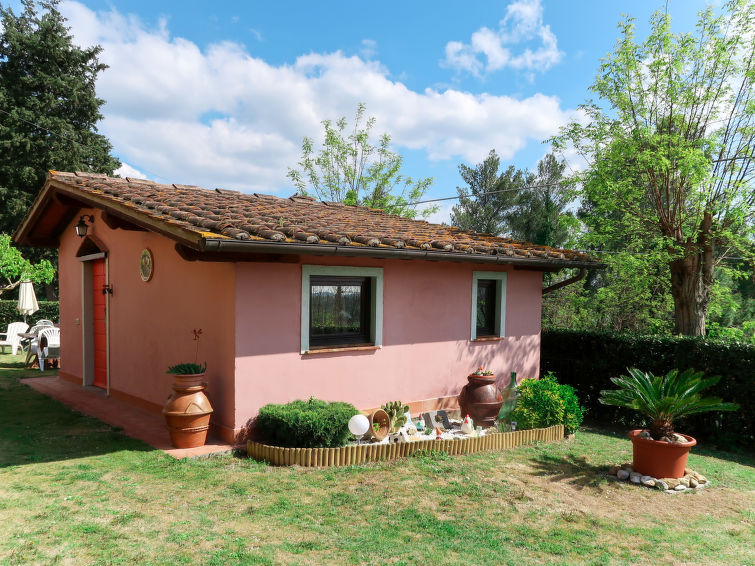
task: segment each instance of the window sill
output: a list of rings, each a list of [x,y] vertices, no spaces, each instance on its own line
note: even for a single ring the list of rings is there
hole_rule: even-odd
[[[482,337],[478,337],[474,339],[470,340],[473,342],[492,342],[499,341],[503,340],[503,337],[499,336],[486,336]]]
[[[371,345],[358,345],[354,346],[328,347],[310,349],[302,354],[307,355],[329,353],[356,351],[372,351],[381,349],[381,346]]]

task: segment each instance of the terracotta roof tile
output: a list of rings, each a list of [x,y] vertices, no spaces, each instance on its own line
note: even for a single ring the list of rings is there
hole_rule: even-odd
[[[341,246],[428,250],[454,254],[497,255],[524,258],[540,258],[566,264],[570,262],[595,262],[580,252],[537,245],[397,216],[375,209],[330,202],[320,202],[310,197],[295,196],[283,198],[262,194],[250,194],[224,189],[210,190],[184,184],[162,184],[136,178],[115,178],[89,173],[68,173],[51,171],[48,179],[78,191],[126,205],[136,213],[157,220],[171,223],[210,238],[217,237],[238,240],[264,240],[274,243],[337,244]]]

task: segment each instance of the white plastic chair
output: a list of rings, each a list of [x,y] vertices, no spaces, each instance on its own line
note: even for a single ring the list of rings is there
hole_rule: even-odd
[[[39,333],[42,329],[55,326],[53,322],[43,319],[34,324],[28,331],[27,334],[33,334],[34,337],[20,340],[22,349],[27,351],[26,365],[28,365],[31,359],[36,356]]]
[[[45,359],[54,358],[59,358],[60,354],[60,329],[53,327],[46,327],[41,330],[38,336],[37,354],[40,370],[44,371],[44,363]]]
[[[28,324],[21,322],[13,322],[8,325],[6,332],[0,333],[0,337],[5,336],[5,338],[0,338],[0,351],[4,352],[6,346],[10,346],[13,355],[15,356],[20,346],[21,338],[18,333],[24,333],[29,328]]]

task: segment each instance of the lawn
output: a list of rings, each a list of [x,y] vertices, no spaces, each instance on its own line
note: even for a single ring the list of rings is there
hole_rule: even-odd
[[[19,359],[0,355],[0,564],[294,564],[526,564],[755,564],[755,457],[693,449],[689,465],[709,477],[713,486],[695,492],[670,495],[610,480],[604,473],[609,465],[631,460],[631,447],[621,431],[582,429],[574,440],[516,448],[504,452],[452,457],[430,453],[402,461],[324,470],[270,467],[241,457],[227,456],[178,461],[100,422],[77,413],[17,382],[18,378],[42,374],[20,368]]]

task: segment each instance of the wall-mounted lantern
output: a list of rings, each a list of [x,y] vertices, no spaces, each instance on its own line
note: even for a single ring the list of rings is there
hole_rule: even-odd
[[[88,226],[85,220],[88,220],[90,224],[94,222],[94,218],[93,215],[81,215],[79,222],[75,226],[75,230],[77,235],[82,238],[86,236],[88,231]]]

